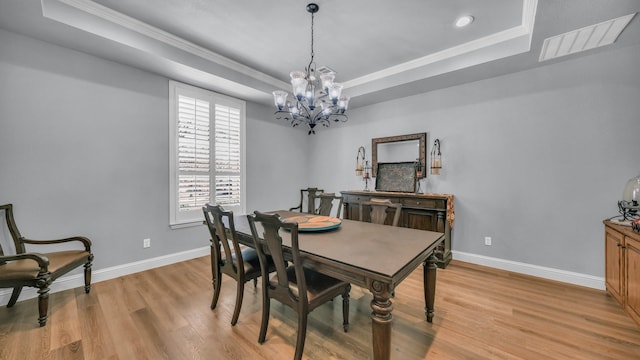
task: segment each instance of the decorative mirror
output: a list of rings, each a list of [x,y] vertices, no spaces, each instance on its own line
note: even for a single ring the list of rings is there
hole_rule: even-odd
[[[372,168],[373,176],[377,177],[378,163],[388,163],[415,162],[418,158],[423,170],[426,169],[426,133],[411,134],[378,138],[372,138]],[[422,171],[422,176],[426,176],[426,171]]]

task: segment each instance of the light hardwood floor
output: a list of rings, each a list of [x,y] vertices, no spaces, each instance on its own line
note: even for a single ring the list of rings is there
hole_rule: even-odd
[[[50,319],[43,329],[37,325],[37,305],[35,299],[20,302],[11,309],[0,307],[0,359],[289,359],[293,357],[296,331],[296,314],[291,310],[273,301],[266,342],[260,346],[257,341],[261,315],[260,284],[256,290],[251,282],[246,285],[243,308],[237,326],[230,326],[235,296],[235,283],[225,276],[220,300],[215,311],[209,308],[212,292],[208,256],[95,284],[89,296],[80,288],[52,294],[50,298]],[[438,271],[434,323],[424,321],[421,267],[413,273],[396,289],[394,301],[391,359],[640,359],[640,330],[613,299],[604,292],[507,272],[461,262],[453,261],[447,269]],[[354,286],[351,295],[350,329],[346,334],[342,331],[341,301],[336,301],[319,308],[310,314],[304,355],[306,359],[369,359],[371,350],[370,294]]]

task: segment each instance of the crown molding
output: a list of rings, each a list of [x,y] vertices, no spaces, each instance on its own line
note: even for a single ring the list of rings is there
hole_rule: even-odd
[[[530,50],[536,10],[538,0],[524,0],[523,4],[522,21],[521,25],[499,32],[422,57],[347,81],[343,83],[345,89],[359,86],[423,67],[427,67],[442,61],[465,56],[483,49],[489,49],[514,40],[523,39],[528,45],[518,52],[525,52]],[[503,56],[497,53],[495,60]],[[487,62],[486,58],[483,62]]]
[[[271,89],[289,89],[289,84],[224,56],[131,17],[89,0],[41,0],[43,16],[50,19],[79,29],[144,52],[149,55],[173,62],[176,65],[211,74],[237,87],[251,88],[260,93],[256,97],[270,98]],[[522,0],[522,16],[520,25],[462,44],[353,79],[344,81],[344,88],[355,92],[352,98],[408,82],[424,79],[478,64],[529,51],[531,47],[531,41],[538,0]]]
[[[470,54],[482,49],[487,49],[515,39],[521,38],[529,34],[523,26],[518,26],[485,37],[453,47],[416,59],[397,65],[351,80],[344,82],[345,88],[355,87],[413,70],[429,66],[442,61],[456,58]]]
[[[110,31],[101,26],[92,26],[91,22],[78,18],[79,14],[90,15],[96,17],[116,26],[131,31],[206,60],[276,87],[288,87],[289,84],[198,45],[121,13],[89,0],[42,0],[43,16],[65,24],[100,36],[114,41],[121,42],[113,34],[118,33]]]

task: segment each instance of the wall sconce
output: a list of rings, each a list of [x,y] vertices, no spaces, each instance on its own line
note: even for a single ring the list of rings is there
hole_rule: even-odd
[[[430,155],[431,155],[431,174],[435,175],[439,175],[442,167],[441,158],[440,141],[439,139],[435,139]]]
[[[356,175],[358,176],[362,176],[365,158],[366,157],[365,148],[361,145],[358,150],[357,156],[356,161],[357,159],[356,166]]]
[[[415,176],[414,177],[416,183],[415,190],[416,193],[420,193],[420,181],[423,177],[424,174],[423,169],[423,165],[419,158],[415,160],[414,165],[414,172]]]
[[[370,178],[371,171],[371,167],[366,159],[366,152],[364,147],[360,146],[358,150],[357,156],[356,169],[356,176],[362,177],[365,182],[365,186],[364,191],[370,191],[368,188],[368,182]]]

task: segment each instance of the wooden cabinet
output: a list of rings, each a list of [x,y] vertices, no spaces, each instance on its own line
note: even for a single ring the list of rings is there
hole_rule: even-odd
[[[624,235],[607,226],[605,229],[605,282],[606,288],[610,295],[614,297],[620,304],[624,303],[623,299],[624,289],[624,250]]]
[[[628,236],[625,237],[626,248],[624,250],[626,254],[625,259],[626,294],[625,309],[636,322],[640,325],[640,234],[636,233],[634,237]]]
[[[445,268],[452,259],[451,248],[452,226],[454,217],[453,206],[453,196],[449,194],[424,194],[368,191],[342,191],[343,201],[343,219],[359,220],[359,203],[362,201],[367,201],[373,198],[390,200],[395,203],[401,203],[403,206],[399,226],[423,230],[440,232],[445,234],[445,240],[441,247],[437,252],[438,262],[438,267]]]
[[[630,227],[623,226],[612,223],[609,221],[605,221],[605,283],[607,292],[621,304],[636,323],[640,325],[640,233],[632,231]]]

